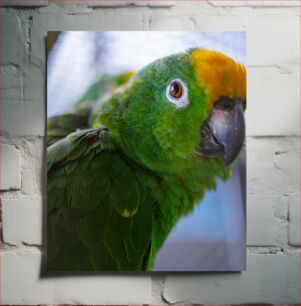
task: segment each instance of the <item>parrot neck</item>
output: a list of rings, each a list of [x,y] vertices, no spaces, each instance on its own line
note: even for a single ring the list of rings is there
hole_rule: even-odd
[[[155,205],[154,220],[150,258],[148,264],[148,269],[151,270],[153,266],[156,256],[170,232],[178,220],[183,216],[191,212],[196,205],[203,197],[206,191],[212,189],[216,189],[216,180],[218,176],[223,180],[227,179],[229,175],[229,169],[223,166],[218,165],[217,160],[213,162],[216,165],[206,166],[203,162],[196,163],[190,168],[172,174],[150,173],[151,178],[146,180],[145,181],[148,186],[152,196],[158,205]]]

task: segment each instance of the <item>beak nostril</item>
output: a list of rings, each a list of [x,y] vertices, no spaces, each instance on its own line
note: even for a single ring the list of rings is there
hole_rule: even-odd
[[[235,102],[234,100],[227,97],[221,97],[220,99],[215,102],[214,107],[215,110],[221,110],[228,111],[233,110],[233,109],[235,106]]]

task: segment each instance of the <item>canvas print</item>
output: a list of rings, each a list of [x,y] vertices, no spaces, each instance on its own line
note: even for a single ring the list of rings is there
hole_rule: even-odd
[[[245,138],[246,86],[246,32],[74,32],[49,32],[47,40],[47,271],[99,272],[111,271],[241,271],[246,269],[246,241],[245,236],[246,220],[246,153]]]

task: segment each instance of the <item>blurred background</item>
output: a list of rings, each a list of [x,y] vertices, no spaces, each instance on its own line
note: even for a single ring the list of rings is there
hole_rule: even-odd
[[[65,113],[74,102],[80,98],[88,88],[92,84],[102,76],[120,73],[132,70],[137,71],[154,60],[172,54],[186,51],[190,48],[205,48],[219,51],[246,65],[246,32],[59,32],[48,32],[47,95],[47,117]],[[216,190],[207,192],[203,200],[197,205],[191,214],[179,220],[160,251],[157,257],[154,271],[238,271],[245,270],[246,264],[246,158],[244,149],[234,164],[231,179],[225,183],[218,181]]]

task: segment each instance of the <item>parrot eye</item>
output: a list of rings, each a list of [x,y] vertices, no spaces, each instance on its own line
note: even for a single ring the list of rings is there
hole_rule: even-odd
[[[174,98],[178,98],[182,97],[183,92],[183,88],[181,84],[179,82],[175,81],[173,81],[170,86],[169,91],[170,95],[174,97]]]
[[[183,82],[179,79],[175,79],[169,83],[166,89],[166,95],[169,101],[177,108],[181,108],[187,106],[189,103],[188,97],[187,88]]]

